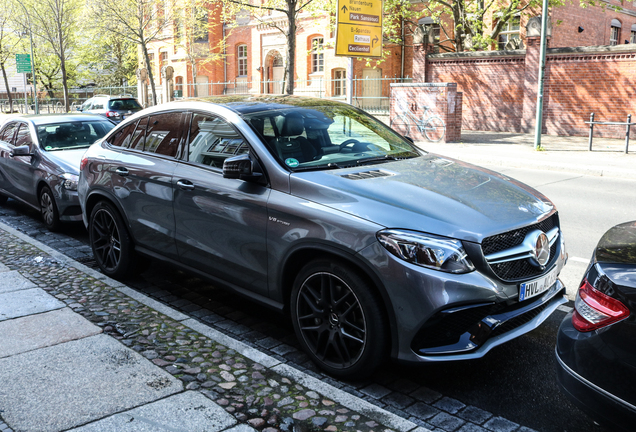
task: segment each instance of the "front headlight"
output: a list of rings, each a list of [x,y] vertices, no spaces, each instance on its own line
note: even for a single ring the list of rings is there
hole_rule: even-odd
[[[67,173],[63,173],[65,174],[60,175],[60,179],[63,180],[63,187],[68,190],[75,191],[77,190],[78,183],[79,179],[78,175]]]
[[[474,270],[474,266],[468,257],[460,241],[417,232],[404,230],[384,230],[377,233],[377,237],[380,243],[390,252],[394,255],[410,263],[424,267],[451,273],[466,273]]]

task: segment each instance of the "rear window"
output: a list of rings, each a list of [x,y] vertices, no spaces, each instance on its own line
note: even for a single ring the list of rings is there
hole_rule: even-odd
[[[39,141],[42,148],[47,151],[51,151],[75,148],[87,147],[95,141],[101,138],[113,128],[114,124],[108,121],[73,121],[53,124],[41,125],[37,125],[37,132]]]
[[[108,108],[112,110],[129,110],[134,111],[142,109],[141,105],[134,99],[111,99],[108,104]]]

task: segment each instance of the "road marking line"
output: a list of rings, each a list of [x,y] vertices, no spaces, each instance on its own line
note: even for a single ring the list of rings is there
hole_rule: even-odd
[[[576,257],[569,257],[568,259],[577,262],[579,262],[587,264],[591,261],[589,259],[585,259]]]

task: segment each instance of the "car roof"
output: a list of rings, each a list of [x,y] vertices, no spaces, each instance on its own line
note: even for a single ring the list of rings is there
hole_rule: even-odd
[[[17,116],[11,119],[14,120],[23,120],[28,121],[35,125],[42,125],[74,121],[109,121],[105,117],[95,114],[71,113],[69,114],[45,114],[33,115]]]
[[[287,109],[297,107],[307,107],[307,108],[332,106],[353,108],[352,106],[341,102],[324,99],[290,95],[264,95],[252,96],[246,95],[244,96],[216,96],[182,100],[175,103],[202,102],[224,106],[240,114],[251,114],[271,110]]]

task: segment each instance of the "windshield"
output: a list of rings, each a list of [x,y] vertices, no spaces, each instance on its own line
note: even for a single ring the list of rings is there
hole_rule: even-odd
[[[108,108],[112,110],[127,110],[136,111],[142,109],[141,105],[134,99],[113,99],[108,102]]]
[[[89,147],[92,143],[101,138],[112,129],[115,125],[109,121],[106,120],[102,121],[73,121],[60,123],[41,125],[37,125],[37,132],[39,141],[41,148],[47,151],[51,151]]]
[[[283,164],[293,170],[305,170],[349,167],[358,165],[384,162],[392,160],[416,157],[421,154],[411,143],[382,123],[359,110],[348,106],[317,106],[313,107],[298,107],[260,112],[243,116],[260,135],[271,151]]]

